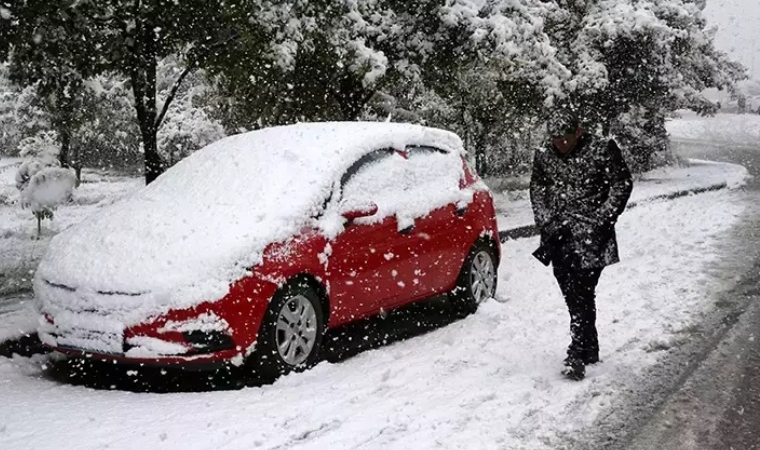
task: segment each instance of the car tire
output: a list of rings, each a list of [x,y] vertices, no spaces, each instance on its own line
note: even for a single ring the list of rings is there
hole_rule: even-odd
[[[322,341],[325,330],[325,320],[319,296],[309,283],[302,280],[292,280],[281,287],[272,298],[259,331],[256,347],[252,360],[252,370],[256,376],[265,381],[270,381],[288,373],[306,370],[314,366],[319,360]]]
[[[498,276],[497,270],[498,262],[494,246],[488,241],[478,241],[472,246],[465,259],[457,279],[457,286],[448,294],[457,313],[467,315],[474,313],[480,304],[488,298],[493,297],[496,291]]]

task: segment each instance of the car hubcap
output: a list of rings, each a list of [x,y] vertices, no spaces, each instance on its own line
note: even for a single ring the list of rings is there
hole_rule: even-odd
[[[303,363],[309,356],[314,348],[317,335],[317,320],[316,313],[309,299],[302,295],[297,295],[287,300],[279,312],[276,328],[276,338],[278,351],[281,359],[288,364],[293,366]]]
[[[470,273],[470,289],[474,298],[478,304],[489,298],[493,297],[495,288],[495,271],[493,262],[491,256],[485,251],[480,251],[474,257]]]

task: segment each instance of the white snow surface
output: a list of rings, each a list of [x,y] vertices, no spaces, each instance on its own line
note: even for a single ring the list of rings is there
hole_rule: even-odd
[[[701,117],[692,112],[686,111],[680,111],[681,118],[667,121],[666,128],[671,139],[682,141],[695,141],[713,143],[723,143],[746,146],[756,146],[760,140],[760,115],[752,114],[732,114],[720,113],[712,117]]]
[[[243,276],[260,260],[267,244],[293,236],[305,225],[314,225],[310,217],[327,198],[346,169],[361,156],[373,150],[389,147],[403,149],[408,145],[431,145],[450,151],[451,158],[458,161],[462,148],[461,139],[449,132],[407,124],[357,122],[304,124],[270,128],[225,138],[191,155],[135,195],[105,209],[97,215],[53,238],[36,274],[35,291],[45,311],[58,312],[62,308],[75,311],[94,307],[112,310],[111,319],[129,325],[174,307],[188,307],[206,300],[214,300],[226,294],[229,284]],[[46,281],[76,289],[76,296],[51,286]],[[409,215],[419,215],[419,205],[410,205]],[[117,294],[103,297],[98,291]],[[333,222],[322,224],[335,230]]]
[[[272,385],[229,392],[178,394],[137,394],[60,385],[43,376],[40,358],[0,358],[0,448],[17,450],[73,448],[86,449],[276,449],[487,449],[544,450],[559,448],[568,436],[576,435],[611,407],[620,393],[634,389],[654,363],[687,337],[721,283],[711,272],[720,262],[720,247],[729,236],[729,230],[744,208],[740,194],[728,190],[647,204],[622,214],[618,227],[622,262],[605,270],[598,289],[598,325],[600,333],[602,364],[589,367],[585,382],[565,381],[558,372],[569,337],[567,311],[551,273],[529,255],[539,243],[537,237],[505,242],[496,301],[486,302],[476,314],[430,333],[364,353],[338,364],[322,363],[306,373],[288,375]]]

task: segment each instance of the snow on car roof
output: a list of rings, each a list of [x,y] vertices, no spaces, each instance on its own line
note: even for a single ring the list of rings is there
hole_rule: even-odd
[[[424,144],[438,147],[456,154],[463,152],[461,140],[453,133],[415,125],[390,123],[351,122],[347,123],[311,123],[269,128],[229,137],[203,148],[179,163],[135,195],[106,209],[102,213],[55,237],[39,267],[34,286],[43,308],[90,309],[103,304],[96,292],[140,294],[112,300],[132,302],[135,307],[124,313],[124,322],[134,322],[174,307],[188,307],[206,300],[213,300],[226,294],[229,284],[245,275],[248,269],[261,261],[263,251],[269,243],[288,238],[309,223],[311,213],[318,210],[346,169],[364,154],[382,148]],[[83,295],[55,296],[49,283],[66,286]],[[56,304],[57,299],[67,297],[81,305]]]

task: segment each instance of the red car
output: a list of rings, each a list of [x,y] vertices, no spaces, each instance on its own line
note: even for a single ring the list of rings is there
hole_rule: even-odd
[[[417,126],[386,123],[322,123],[270,128],[224,139],[193,154],[131,198],[114,205],[54,239],[35,277],[35,290],[41,314],[39,334],[44,344],[66,354],[137,363],[197,365],[226,362],[245,364],[262,374],[279,374],[310,367],[317,362],[322,336],[327,328],[335,327],[422,299],[447,293],[462,311],[474,312],[480,302],[494,295],[501,249],[491,194],[467,163],[460,138],[450,132]]]

